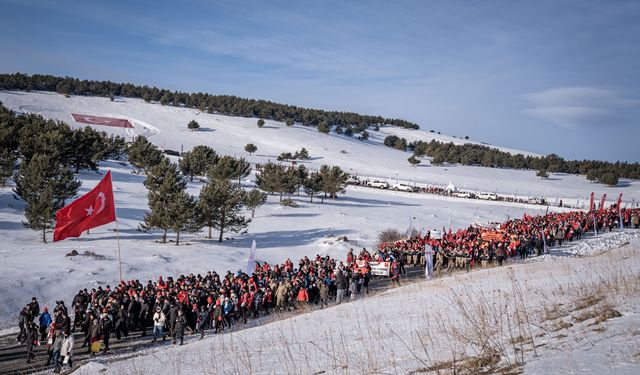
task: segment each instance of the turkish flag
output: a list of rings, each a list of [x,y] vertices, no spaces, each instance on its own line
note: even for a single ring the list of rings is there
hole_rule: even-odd
[[[115,209],[115,205],[112,188],[112,184],[110,171],[109,170],[103,178],[92,190],[56,212],[56,222],[54,233],[53,242],[63,240],[69,237],[79,237],[83,231],[109,223],[116,220]]]

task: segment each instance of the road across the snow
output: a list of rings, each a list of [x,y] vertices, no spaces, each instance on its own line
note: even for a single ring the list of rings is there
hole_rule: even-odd
[[[53,366],[45,366],[48,357],[45,344],[34,349],[36,357],[30,363],[26,363],[27,354],[26,347],[16,341],[16,334],[0,335],[0,375],[11,374],[30,374],[43,371],[48,369],[53,370]],[[121,354],[133,353],[139,349],[161,345],[151,343],[151,329],[146,336],[142,337],[140,331],[131,332],[128,337],[120,340],[112,338],[110,342],[110,354],[118,354],[120,358],[113,358],[113,360],[120,360],[127,357]],[[95,357],[91,357],[86,348],[80,348],[84,340],[84,335],[80,332],[74,332],[75,346],[73,353],[74,369],[89,359],[99,358],[108,360],[109,354],[100,354]],[[238,323],[225,330],[223,334],[257,326],[268,323],[273,321],[274,314],[247,321],[247,324]],[[386,278],[374,278],[370,283],[371,294],[376,294],[391,288],[391,281]],[[406,267],[407,274],[402,276],[402,280],[418,280],[424,275],[424,269],[420,267]],[[295,310],[288,313],[283,313],[277,316],[284,318],[308,311],[309,310]],[[171,340],[167,340],[164,345],[171,345]],[[311,306],[311,309],[318,309],[318,306]],[[213,331],[208,331],[207,335],[211,335]]]

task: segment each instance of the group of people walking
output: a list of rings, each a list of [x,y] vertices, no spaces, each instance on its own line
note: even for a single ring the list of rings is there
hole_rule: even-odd
[[[250,275],[241,271],[219,274],[211,270],[205,274],[192,274],[149,280],[145,283],[138,280],[121,281],[118,285],[79,290],[72,300],[73,322],[63,301],[57,301],[52,318],[45,307],[41,313],[36,298],[20,312],[18,341],[27,345],[28,361],[32,360],[35,345],[46,342],[48,356],[47,365],[53,364],[57,372],[66,364],[72,366],[72,356],[75,345],[73,333],[80,330],[85,338],[81,346],[94,356],[99,351],[108,352],[111,336],[119,340],[138,330],[143,337],[152,328],[152,342],[170,338],[174,344],[182,345],[186,334],[191,333],[204,337],[209,330],[219,333],[238,323],[277,311],[299,309],[309,305],[325,306],[334,301],[338,304],[368,294],[372,275],[371,263],[382,262],[389,265],[388,276],[392,284],[399,284],[406,265],[426,265],[425,245],[431,246],[436,270],[457,268],[466,269],[495,263],[499,265],[509,257],[543,253],[545,247],[579,238],[586,231],[593,229],[594,221],[598,230],[615,228],[621,219],[625,227],[639,227],[640,209],[622,210],[609,209],[604,211],[555,213],[534,217],[525,215],[522,219],[509,220],[496,229],[489,230],[474,226],[455,232],[449,231],[434,239],[430,232],[406,240],[382,244],[373,252],[363,249],[356,255],[351,249],[344,263],[328,256],[304,257],[295,264],[289,259],[280,264],[257,263]]]
[[[54,365],[54,372],[59,373],[65,364],[70,368],[73,366],[73,362],[72,357],[75,344],[71,329],[71,321],[63,302],[58,301],[51,317],[47,307],[44,307],[41,314],[37,298],[33,297],[32,302],[26,305],[21,311],[19,315],[19,327],[20,331],[16,340],[27,347],[27,363],[30,363],[35,357],[35,348],[40,345],[46,345],[47,353],[47,359],[46,366]],[[38,325],[33,321],[37,319]]]

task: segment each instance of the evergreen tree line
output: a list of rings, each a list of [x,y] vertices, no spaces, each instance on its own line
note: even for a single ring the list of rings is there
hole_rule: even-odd
[[[263,165],[257,165],[256,185],[262,190],[272,194],[278,194],[281,203],[284,194],[291,195],[295,193],[299,194],[301,189],[310,197],[310,201],[313,202],[313,197],[323,193],[320,197],[322,203],[327,198],[337,199],[337,194],[344,192],[346,181],[349,175],[338,166],[322,165],[318,171],[309,172],[307,168],[303,165],[296,166],[292,165],[287,166],[282,164],[270,162]]]
[[[584,174],[589,181],[595,181],[614,186],[618,183],[618,178],[640,179],[640,163],[613,162],[590,160],[566,160],[555,154],[550,154],[542,157],[526,156],[522,154],[512,154],[498,149],[476,144],[470,144],[456,145],[452,143],[445,143],[434,140],[429,142],[419,141],[407,143],[406,139],[392,135],[385,137],[384,144],[393,148],[412,151],[415,158],[427,156],[432,158],[431,163],[436,166],[445,163],[501,168],[537,170],[542,178],[548,172],[553,173]]]
[[[289,127],[296,122],[308,126],[316,126],[327,131],[332,125],[339,129],[348,129],[349,133],[359,133],[370,127],[377,128],[382,125],[389,125],[412,129],[418,129],[419,125],[405,120],[384,118],[380,116],[362,115],[357,113],[319,110],[287,105],[264,100],[257,100],[228,95],[214,95],[203,93],[187,93],[167,90],[154,87],[134,85],[129,83],[116,83],[108,81],[93,81],[39,74],[29,75],[18,73],[12,74],[0,74],[0,89],[32,91],[31,90],[56,92],[66,95],[76,95],[109,97],[113,100],[114,96],[141,98],[148,102],[152,101],[167,105],[182,106],[192,108],[197,108],[204,112],[222,114],[231,116],[252,117],[285,122]]]
[[[13,178],[15,182],[14,192],[26,202],[25,214],[27,227],[42,232],[42,239],[46,243],[46,232],[52,229],[56,211],[64,206],[66,200],[76,195],[81,184],[73,175],[84,169],[97,170],[97,163],[102,160],[119,157],[125,152],[125,142],[123,138],[111,136],[88,127],[81,129],[72,129],[64,123],[51,120],[45,120],[42,116],[29,114],[19,115],[0,104],[0,185],[5,186],[8,179]]]

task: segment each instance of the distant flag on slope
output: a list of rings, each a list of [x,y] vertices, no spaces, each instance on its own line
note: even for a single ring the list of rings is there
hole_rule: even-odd
[[[606,193],[604,193],[601,201],[599,207],[599,211],[601,214],[604,210],[604,207],[606,199]]]
[[[622,198],[623,193],[620,193],[617,201],[617,210],[620,215],[621,208]]]
[[[115,205],[110,171],[108,171],[101,181],[90,191],[56,212],[56,220],[53,241],[60,241],[70,237],[78,237],[85,231],[111,222],[116,220],[115,209]]]
[[[594,202],[594,192],[591,192],[590,197],[589,211],[593,211],[595,207]]]
[[[249,255],[246,266],[245,273],[250,276],[255,268],[256,244],[256,241],[254,240],[253,239]]]

